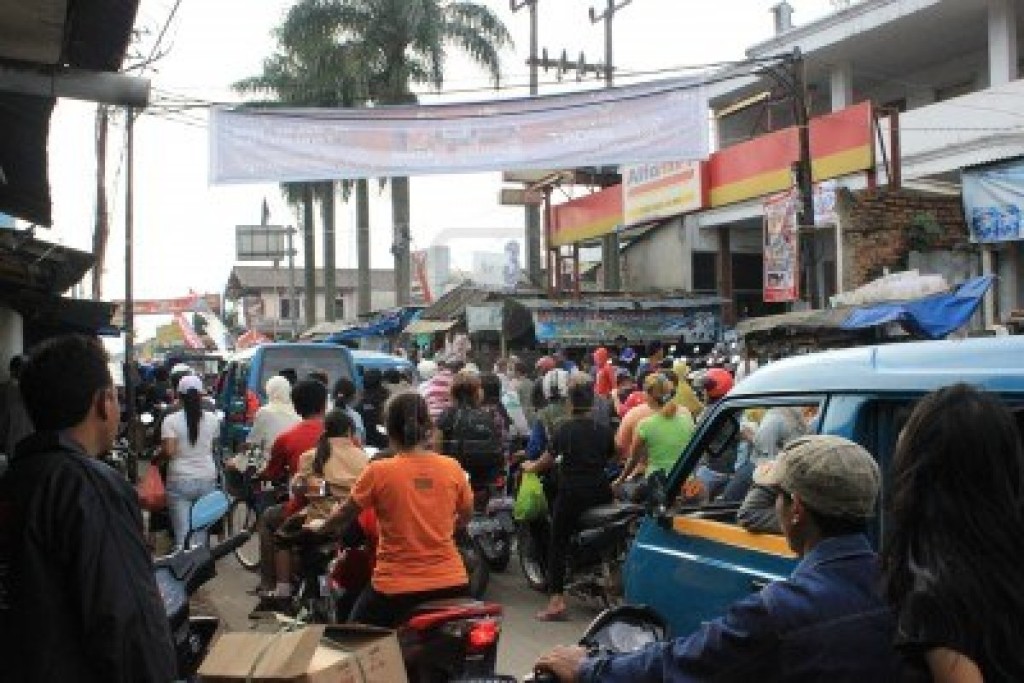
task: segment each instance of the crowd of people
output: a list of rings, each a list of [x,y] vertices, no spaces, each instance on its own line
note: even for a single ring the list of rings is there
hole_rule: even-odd
[[[748,504],[755,493],[769,500],[775,522],[800,561],[792,576],[748,596],[693,633],[625,655],[590,657],[582,648],[557,647],[537,663],[566,681],[699,680],[1024,680],[1021,639],[1024,596],[1015,579],[1024,554],[1024,456],[1015,420],[998,397],[958,384],[920,399],[907,420],[887,474],[886,521],[879,557],[865,533],[878,508],[882,474],[874,457],[850,440],[814,433],[815,407],[790,407],[747,416],[747,456],[723,483],[709,462],[700,487]],[[686,363],[652,347],[642,370],[626,350],[596,349],[586,365],[552,354],[530,367],[513,357],[484,373],[447,354],[420,364],[420,387],[400,378],[373,378],[361,393],[344,380],[328,389],[324,375],[270,378],[252,437],[269,446],[269,459],[259,476],[288,481],[288,500],[261,519],[261,601],[287,599],[290,589],[289,531],[340,533],[356,524],[373,529],[376,559],[369,584],[353,606],[352,620],[393,627],[421,600],[466,595],[469,581],[452,535],[473,513],[473,486],[504,469],[542,475],[551,510],[549,601],[538,620],[566,617],[561,557],[567,535],[586,506],[640,495],[648,476],[671,469],[693,434],[701,413],[726,393],[735,378],[711,371],[693,387]],[[145,538],[135,490],[96,458],[112,446],[120,414],[103,347],[93,339],[73,336],[47,340],[27,356],[16,387],[36,432],[21,440],[0,483],[0,645],[13,680],[169,681],[175,677],[173,649]],[[176,545],[189,542],[181,511],[211,485],[211,437],[218,425],[197,381],[185,375],[172,381],[176,402],[160,427]],[[369,457],[370,434],[383,436],[381,452]]]

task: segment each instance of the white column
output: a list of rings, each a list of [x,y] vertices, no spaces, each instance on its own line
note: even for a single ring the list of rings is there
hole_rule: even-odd
[[[854,104],[853,81],[853,72],[852,65],[848,62],[841,62],[830,67],[830,82],[832,111],[838,111],[846,108]]]
[[[989,0],[988,23],[988,30],[990,87],[1001,85],[1018,79],[1018,46],[1016,24],[1016,0]]]
[[[986,292],[983,301],[983,324],[985,328],[989,328],[994,325],[996,320],[995,301],[995,291],[998,286],[996,282]],[[993,251],[991,245],[983,244],[981,250],[982,275],[990,275],[994,274],[994,266]]]

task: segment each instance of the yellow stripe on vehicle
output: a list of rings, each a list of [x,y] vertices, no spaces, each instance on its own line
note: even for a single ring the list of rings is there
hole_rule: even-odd
[[[673,518],[673,528],[675,532],[732,546],[766,553],[788,558],[795,558],[796,556],[789,547],[787,541],[782,535],[772,534],[758,534],[752,533],[738,526],[712,520],[681,516]]]

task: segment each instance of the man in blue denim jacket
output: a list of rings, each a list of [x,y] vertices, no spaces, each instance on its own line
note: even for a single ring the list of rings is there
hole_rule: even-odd
[[[895,620],[878,591],[879,575],[877,559],[864,533],[875,506],[880,486],[880,472],[872,457],[861,447],[837,436],[805,436],[788,444],[776,461],[760,466],[754,480],[777,491],[776,510],[789,545],[802,559],[790,578],[773,584],[733,604],[723,617],[707,623],[689,636],[653,645],[635,653],[590,658],[582,647],[559,647],[538,660],[537,669],[553,672],[562,682],[615,683],[630,681],[669,681],[675,683],[698,681],[814,681],[870,683],[899,679],[899,659],[893,647]]]

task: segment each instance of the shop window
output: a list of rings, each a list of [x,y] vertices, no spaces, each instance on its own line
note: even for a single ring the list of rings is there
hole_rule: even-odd
[[[733,282],[735,290],[763,290],[763,277],[764,267],[762,254],[749,254],[733,253],[732,258]]]
[[[293,302],[285,298],[280,300],[280,318],[289,320],[291,319],[300,317],[301,305],[298,299]],[[294,313],[292,304],[293,304],[294,302]]]
[[[713,252],[692,252],[692,270],[693,290],[697,292],[717,292],[717,254]]]

